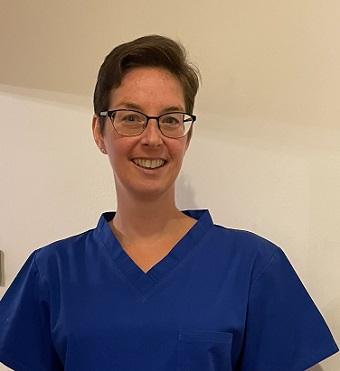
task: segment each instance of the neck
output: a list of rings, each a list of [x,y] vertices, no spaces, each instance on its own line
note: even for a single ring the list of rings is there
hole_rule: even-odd
[[[170,227],[178,223],[187,218],[175,205],[174,196],[174,191],[153,199],[145,199],[145,197],[137,198],[133,198],[128,195],[117,194],[117,212],[112,222],[113,228],[121,234],[131,239],[140,238],[152,238],[162,233]]]
[[[134,262],[145,272],[166,256],[176,244],[190,229],[197,222],[192,218],[188,217],[177,209],[174,199],[174,190],[171,190],[165,194],[156,196],[152,199],[144,197],[136,198],[135,194],[133,199],[130,193],[117,191],[117,212],[111,224],[112,230],[122,247]]]

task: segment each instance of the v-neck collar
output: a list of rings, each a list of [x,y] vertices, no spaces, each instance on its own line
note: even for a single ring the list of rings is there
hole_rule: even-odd
[[[193,226],[171,250],[167,255],[146,272],[141,269],[125,251],[111,229],[109,223],[114,218],[115,212],[107,212],[102,214],[100,218],[97,226],[94,232],[94,237],[96,241],[104,245],[112,257],[113,261],[117,268],[127,281],[145,298],[147,294],[177,267],[188,255],[192,253],[199,244],[203,236],[213,224],[211,217],[208,210],[186,210],[182,212],[198,221]]]

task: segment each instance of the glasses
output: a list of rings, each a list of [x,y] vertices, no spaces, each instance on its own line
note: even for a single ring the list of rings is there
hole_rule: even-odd
[[[113,110],[100,112],[100,117],[109,117],[114,127],[118,134],[124,136],[137,136],[143,133],[148,124],[149,120],[153,119],[157,120],[158,128],[164,136],[171,138],[179,138],[183,137],[188,133],[196,119],[195,115],[179,112],[171,112],[163,114],[159,116],[148,116],[141,112],[135,110],[121,109]]]

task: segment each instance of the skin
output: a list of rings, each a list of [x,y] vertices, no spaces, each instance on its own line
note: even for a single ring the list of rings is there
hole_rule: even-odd
[[[108,118],[102,134],[100,131],[98,117],[94,116],[92,125],[94,138],[98,147],[106,153],[109,159],[114,175],[117,197],[117,212],[111,223],[111,227],[124,249],[141,269],[145,272],[167,255],[172,248],[195,223],[194,219],[188,217],[178,210],[175,204],[175,182],[181,168],[183,159],[189,144],[187,137],[174,139],[163,136],[158,128],[156,120],[150,120],[146,129],[140,136],[130,137],[119,136]],[[157,116],[163,113],[176,110],[185,112],[183,89],[178,79],[165,69],[150,67],[140,67],[131,70],[125,75],[120,86],[112,91],[110,109],[125,108],[131,108],[136,109],[150,116]],[[159,168],[151,170],[142,168],[136,165],[132,160],[137,159],[165,159],[165,165]]]

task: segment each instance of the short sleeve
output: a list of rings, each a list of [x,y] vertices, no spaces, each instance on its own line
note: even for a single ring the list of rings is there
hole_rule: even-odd
[[[338,351],[336,344],[325,322],[282,250],[275,247],[274,253],[269,263],[252,283],[249,300],[246,328],[240,371],[303,371]]]
[[[49,319],[48,292],[41,279],[39,273],[35,260],[36,251],[28,259],[5,294],[0,303],[0,361],[16,371],[45,371],[64,370],[55,351],[52,343]]]

